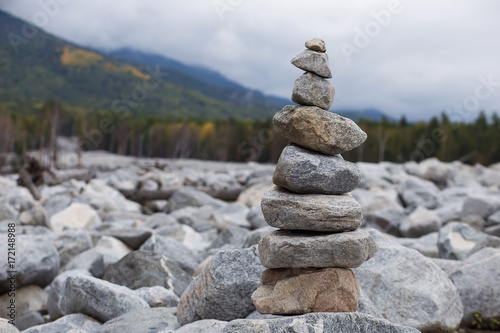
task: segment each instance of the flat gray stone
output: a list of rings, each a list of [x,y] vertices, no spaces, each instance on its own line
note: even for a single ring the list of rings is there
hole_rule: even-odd
[[[77,313],[85,314],[103,322],[113,319],[133,310],[143,308],[149,308],[149,305],[142,299],[135,295],[133,291],[125,287],[116,285],[90,276],[69,276],[65,283],[65,289],[60,302],[61,311],[66,314]]]
[[[306,315],[296,316],[289,316],[280,318],[268,319],[242,319],[231,321],[223,330],[224,333],[233,333],[237,332],[246,333],[261,333],[265,332],[280,333],[330,332],[341,333],[378,333],[382,332],[393,333],[419,333],[417,329],[400,325],[381,318],[376,318],[369,315],[358,313],[311,313]]]
[[[446,273],[430,260],[414,250],[406,248],[398,244],[385,235],[375,230],[369,230],[375,239],[378,250],[371,260],[367,261],[354,270],[360,286],[371,300],[378,310],[391,322],[407,325],[418,329],[423,332],[454,332],[460,323],[463,313],[463,309],[457,289],[448,277]]]
[[[365,231],[358,229],[359,230],[333,234],[328,234],[313,232],[303,232],[283,230],[278,230],[271,233],[264,237],[259,244],[259,252],[262,264],[268,268],[291,268],[310,267],[325,268],[329,267],[346,268],[353,268],[357,267],[373,256],[376,251],[376,246],[373,237]]]
[[[305,106],[285,106],[282,110],[276,113],[273,119],[273,126],[275,131],[282,135],[290,141],[302,147],[329,155],[336,155],[353,149],[358,147],[366,140],[367,136],[354,121],[340,116],[317,107]]]
[[[293,65],[307,72],[311,72],[315,74],[324,78],[331,78],[332,76],[329,66],[328,61],[329,63],[328,55],[323,52],[318,52],[308,49],[291,59],[291,62]]]
[[[211,319],[203,319],[205,320],[200,320],[183,326],[174,332],[177,333],[222,333],[224,328],[228,323],[227,321],[223,321]]]
[[[336,232],[356,230],[360,226],[362,218],[361,213],[361,206],[350,194],[334,195],[310,194],[297,194],[281,188],[277,187],[265,193],[262,199],[262,210],[265,218],[269,225],[278,228],[290,230],[302,230],[326,232]]]
[[[305,43],[305,47],[308,49],[315,51],[322,52],[326,52],[326,48],[325,43],[322,39],[316,38],[312,38],[314,39],[309,40]]]
[[[286,188],[292,192],[301,193],[332,194],[341,194],[350,192],[355,189],[361,180],[361,173],[356,164],[346,161],[339,155],[335,156],[326,155],[297,146],[292,144],[284,148],[278,161],[273,178],[274,184]]]
[[[68,332],[74,329],[81,329],[90,332],[96,332],[101,325],[99,322],[92,318],[82,314],[70,314],[59,319],[53,322],[42,325],[35,326],[23,331],[23,333],[45,333],[64,332]]]
[[[400,229],[400,225],[404,223],[408,219],[402,208],[398,207],[390,207],[374,211],[368,213],[363,216],[365,222],[367,226],[374,228],[383,232],[397,237],[401,237]]]
[[[177,310],[179,324],[184,325],[202,319],[214,319],[227,321],[248,316],[255,308],[250,297],[261,283],[261,273],[264,269],[257,254],[256,245],[250,248],[218,252],[189,286],[181,297]]]
[[[309,72],[300,76],[295,82],[292,95],[292,101],[301,105],[316,106],[326,110],[330,108],[333,102],[335,95],[335,91],[334,87],[330,82],[315,74]]]
[[[166,308],[149,308],[139,309],[126,313],[121,316],[111,320],[102,325],[99,329],[94,332],[98,333],[107,333],[126,332],[143,333],[164,332],[173,331],[180,327],[177,321],[175,308]]]

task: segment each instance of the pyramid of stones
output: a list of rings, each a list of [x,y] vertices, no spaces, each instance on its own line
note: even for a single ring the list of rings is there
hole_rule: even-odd
[[[360,146],[366,139],[366,134],[351,120],[328,111],[333,102],[335,91],[333,85],[326,79],[331,77],[325,45],[319,38],[306,42],[307,49],[292,59],[292,64],[306,72],[296,80],[293,91],[292,100],[299,105],[287,106],[276,114],[273,120],[274,130],[288,139],[290,143],[283,151],[277,164],[273,179],[275,187],[263,195],[261,206],[266,222],[270,225],[279,229],[265,236],[259,243],[259,253],[262,264],[266,267],[261,276],[263,284],[252,294],[252,300],[259,312],[269,314],[303,314],[311,312],[353,312],[357,309],[360,291],[357,280],[352,270],[373,256],[376,250],[375,242],[371,235],[359,228],[362,218],[361,205],[349,194],[361,181],[361,173],[355,164],[345,161],[340,154]]]

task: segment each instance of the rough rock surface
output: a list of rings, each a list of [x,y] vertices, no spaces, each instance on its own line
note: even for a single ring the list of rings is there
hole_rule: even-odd
[[[245,319],[235,320],[227,324],[222,333],[244,332],[249,333],[293,333],[316,332],[355,333],[378,333],[382,332],[399,333],[419,333],[417,329],[396,324],[384,319],[373,317],[365,314],[353,313],[310,313],[310,314],[271,319]]]
[[[268,268],[289,268],[312,267],[323,268],[328,267],[349,268],[353,268],[357,267],[373,256],[377,249],[373,238],[368,232],[358,229],[359,230],[333,234],[329,234],[313,232],[302,232],[282,230],[278,230],[271,233],[264,237],[259,244],[259,253],[263,265]]]
[[[360,129],[356,123],[349,119],[340,116],[334,113],[328,112],[317,107],[305,106],[285,106],[282,110],[275,114],[273,121],[274,130],[292,142],[300,146],[323,153],[327,155],[336,155],[353,149],[359,146],[366,140],[367,136],[365,132]]]
[[[286,188],[291,191],[297,193],[334,194],[341,194],[351,192],[359,183],[361,179],[361,173],[356,165],[343,159],[340,155],[334,156],[326,155],[294,145],[288,145],[282,152],[277,164],[273,179],[274,184]]]
[[[307,72],[311,72],[315,74],[324,78],[331,78],[332,76],[328,63],[328,55],[325,53],[317,52],[307,49],[292,59],[291,62],[293,65]]]
[[[218,252],[189,286],[181,297],[177,310],[179,323],[183,325],[202,319],[232,320],[238,318],[243,318],[256,309],[250,299],[251,295],[261,283],[260,275],[264,268],[261,264],[257,252],[257,248],[254,246],[250,248]]]
[[[211,319],[203,319],[205,320],[200,320],[183,326],[174,332],[177,333],[222,333],[224,329],[228,323],[227,321],[223,321]]]
[[[103,279],[112,283],[125,286],[131,289],[138,289],[144,287],[160,286],[173,291],[179,298],[192,280],[191,276],[182,269],[179,265],[160,254],[150,251],[134,251],[129,254],[116,263],[108,267],[105,272]]]
[[[126,313],[103,324],[95,333],[110,333],[123,332],[146,333],[175,331],[180,326],[177,321],[176,312],[176,308],[143,308]]]
[[[298,104],[306,106],[316,106],[327,111],[331,106],[335,96],[335,90],[333,85],[322,77],[309,72],[300,76],[295,82],[292,95],[292,101]]]
[[[371,260],[367,261],[354,271],[361,287],[379,310],[390,321],[414,327],[423,332],[435,332],[439,331],[452,332],[457,328],[461,321],[463,313],[463,309],[457,289],[443,271],[429,259],[414,250],[403,247],[377,231],[373,230],[369,232],[375,237],[378,250]]]
[[[401,234],[405,237],[415,238],[423,236],[439,230],[442,224],[440,217],[438,216],[436,212],[426,209],[425,207],[419,206],[410,214],[408,219],[405,219],[403,223],[400,226],[400,230]]]
[[[63,313],[67,314],[76,313],[86,314],[102,322],[104,322],[120,316],[132,310],[143,308],[149,308],[149,305],[143,300],[134,294],[133,291],[125,287],[112,284],[106,281],[87,276],[71,276],[66,279],[64,292],[60,302],[60,306]]]
[[[294,269],[267,269],[262,272],[262,285],[252,294],[252,300],[259,312],[263,314],[303,314],[313,312],[355,312],[358,306],[360,291],[355,275],[351,270],[339,268],[311,269],[296,268]]]
[[[472,311],[480,311],[483,318],[500,318],[500,291],[498,278],[500,277],[500,249],[486,248],[468,257],[463,263],[463,265],[451,274],[450,278],[456,286],[463,304],[464,310],[464,316],[463,321],[468,324],[472,318]]]
[[[99,322],[92,318],[82,314],[70,314],[53,322],[42,325],[36,326],[23,331],[27,333],[46,333],[65,332],[69,332],[74,329],[79,329],[90,332],[94,332],[98,330],[101,325]]]

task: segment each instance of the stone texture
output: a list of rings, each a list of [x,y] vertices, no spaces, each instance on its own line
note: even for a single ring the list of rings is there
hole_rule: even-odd
[[[112,283],[88,276],[71,276],[66,279],[64,292],[60,301],[60,305],[62,312],[66,314],[77,313],[88,315],[102,322],[104,322],[120,316],[132,310],[143,308],[149,308],[149,305],[142,299],[135,295],[133,291],[125,287],[112,284]]]
[[[457,289],[448,277],[446,273],[430,260],[414,250],[403,247],[376,230],[369,231],[375,239],[378,249],[377,253],[370,259],[354,270],[360,286],[383,315],[392,322],[414,327],[423,332],[454,332],[462,319],[463,309]]]
[[[368,213],[363,216],[365,222],[367,226],[377,229],[391,235],[398,237],[402,237],[400,230],[400,225],[409,222],[404,222],[408,219],[402,208],[390,207],[384,209],[373,211]]]
[[[152,233],[150,230],[138,228],[125,228],[113,227],[101,231],[99,234],[113,237],[119,240],[129,247],[133,250],[137,250],[147,239],[151,237]]]
[[[199,255],[195,253],[171,237],[167,237],[158,235],[154,235],[142,245],[141,250],[152,251],[165,255],[169,259],[176,263],[189,274],[193,274],[197,266],[201,263],[202,259]]]
[[[21,316],[17,317],[15,322],[16,326],[19,330],[23,331],[34,326],[45,324],[45,321],[42,315],[37,311],[33,311],[28,313]],[[4,332],[1,329],[0,327],[0,332]]]
[[[59,319],[53,322],[42,325],[36,326],[23,331],[23,333],[46,333],[65,332],[69,332],[74,329],[79,329],[90,332],[96,332],[101,325],[99,322],[92,318],[82,314],[70,314]]]
[[[305,230],[325,232],[332,232],[349,231],[357,229],[361,223],[361,208],[359,204],[350,194],[336,195],[330,195],[312,194],[304,195],[292,193],[287,190],[276,187],[264,194],[261,205],[264,216],[269,225],[278,228],[294,230]]]
[[[249,222],[252,228],[253,229],[257,229],[262,228],[268,226],[267,222],[266,222],[262,212],[261,205],[260,201],[259,203],[253,206],[250,210],[246,217],[246,218]]]
[[[481,216],[484,220],[500,209],[500,200],[497,196],[475,194],[475,195],[469,197],[463,204],[462,217],[473,215]]]
[[[419,238],[395,238],[394,241],[406,247],[416,250],[422,254],[427,257],[434,258],[438,258],[438,244],[437,246],[439,236],[438,232],[433,232]]]
[[[69,229],[58,233],[56,233],[55,237],[52,241],[57,250],[59,254],[60,260],[60,266],[63,267],[79,254],[85,251],[90,249],[94,246],[90,232],[86,230]]]
[[[291,62],[293,65],[307,72],[311,72],[321,77],[326,78],[331,78],[332,76],[329,66],[328,61],[329,61],[328,56],[326,53],[317,52],[307,49],[292,59]]]
[[[403,201],[407,206],[411,206],[415,207],[422,206],[428,209],[434,209],[438,207],[439,201],[439,190],[435,184],[429,181],[424,180],[416,177],[411,177],[404,182],[400,190],[400,194]]]
[[[177,333],[222,333],[224,329],[228,323],[227,321],[223,321],[211,319],[206,319],[204,320],[200,320],[183,326],[174,332]]]
[[[288,268],[311,267],[323,268],[328,267],[349,268],[353,268],[357,267],[373,256],[376,251],[376,246],[373,237],[365,231],[358,229],[359,230],[333,234],[279,230],[273,232],[264,237],[259,244],[259,253],[263,265],[268,268]]]
[[[70,270],[62,273],[58,275],[46,289],[48,294],[47,307],[51,320],[55,320],[65,315],[61,309],[60,302],[64,292],[65,288],[66,279],[71,276],[88,276],[91,274],[87,271],[83,270]]]
[[[155,286],[151,287],[145,287],[134,290],[134,294],[142,299],[147,302],[150,307],[176,307],[179,301],[179,297],[170,290],[160,286]]]
[[[176,308],[142,308],[126,313],[103,324],[95,333],[106,333],[127,332],[142,333],[165,332],[172,332],[181,326],[177,323]]]
[[[5,333],[19,333],[19,330],[13,325],[9,323],[7,319],[1,318],[0,319],[0,332]]]
[[[289,269],[267,269],[263,271],[261,276],[263,284],[252,294],[252,300],[258,311],[263,314],[281,314],[285,315],[302,314],[313,312],[355,312],[357,308],[360,292],[356,278],[351,270],[338,268],[314,269],[293,268]]]
[[[335,96],[335,91],[334,87],[330,82],[315,74],[309,72],[300,76],[295,82],[291,98],[294,103],[306,106],[316,106],[327,111],[331,106]]]
[[[174,211],[186,207],[194,206],[195,207],[201,207],[207,205],[212,207],[216,209],[223,207],[227,205],[224,201],[216,199],[205,193],[192,188],[182,188],[174,193],[169,201],[169,207],[170,211]]]
[[[245,333],[291,333],[320,332],[351,333],[378,333],[382,332],[393,333],[418,333],[418,330],[410,327],[402,326],[384,319],[379,318],[375,318],[369,315],[356,313],[312,313],[299,316],[290,316],[281,318],[269,319],[243,319],[235,320],[227,324],[222,333],[234,333],[238,332]]]
[[[491,248],[500,249],[500,237],[499,237],[488,235],[476,242],[475,246],[469,251],[468,256],[470,256],[475,253],[480,251],[485,248]]]
[[[96,211],[87,204],[77,203],[72,203],[70,206],[54,215],[50,219],[50,228],[55,231],[61,231],[65,228],[82,229],[88,229],[91,227],[96,226],[101,224],[101,220],[99,216]]]
[[[468,254],[474,247],[476,243],[483,238],[487,237],[487,235],[479,231],[464,223],[455,222],[451,222],[440,229],[439,234],[438,242],[439,258],[445,259],[462,260],[466,258]]]
[[[24,211],[19,215],[18,220],[21,225],[33,225],[48,226],[49,222],[49,218],[46,209],[42,206],[38,205],[34,205],[33,208]]]
[[[328,112],[317,107],[303,106],[285,106],[282,110],[275,114],[273,121],[274,130],[286,138],[293,143],[308,149],[317,151],[329,155],[336,155],[353,149],[360,146],[367,138],[366,133],[361,130],[356,123],[349,119],[340,116],[334,113]]]
[[[145,287],[161,286],[174,292],[179,298],[192,280],[192,277],[187,273],[176,263],[161,254],[150,251],[134,251],[129,254],[116,263],[108,267],[105,272],[103,279],[112,283],[125,286],[131,289],[137,289]]]
[[[356,165],[343,159],[340,155],[332,156],[322,154],[294,145],[288,145],[282,152],[277,164],[273,179],[274,184],[286,188],[291,191],[297,193],[334,194],[341,194],[351,192],[359,183],[361,179],[361,173]]]
[[[15,280],[18,288],[28,285],[33,284],[43,287],[48,286],[58,273],[60,266],[59,256],[56,249],[45,237],[21,235],[17,235],[16,240],[16,247],[15,251],[16,263],[15,270],[17,271]],[[10,283],[8,279],[10,279],[8,259],[7,243],[6,238],[0,242],[0,250],[4,255],[0,256],[0,294],[7,292],[10,288]]]
[[[305,47],[308,49],[315,51],[322,52],[326,52],[326,48],[325,43],[322,39],[317,38],[313,38],[305,43]]]
[[[500,290],[498,280],[500,273],[500,249],[486,248],[468,257],[465,261],[463,265],[451,274],[450,278],[457,288],[464,307],[464,315],[463,322],[469,324],[472,317],[472,311],[480,311],[483,318],[500,318]]]
[[[10,311],[9,307],[11,304],[11,299],[15,299],[16,311],[16,316],[19,317],[30,312],[35,311],[45,312],[47,309],[47,300],[48,296],[47,292],[43,289],[36,285],[30,285],[20,288],[15,291],[15,297],[10,296],[8,292],[0,296],[0,317],[5,318],[9,318]]]
[[[439,231],[442,224],[442,222],[440,218],[436,212],[429,210],[422,206],[418,206],[409,216],[409,218],[404,220],[400,226],[400,232],[404,237],[415,238],[423,236],[433,232]]]
[[[246,249],[223,251],[217,253],[185,291],[181,298],[177,309],[179,324],[184,325],[202,319],[214,319],[227,321],[239,318],[243,318],[250,314],[255,308],[250,298],[261,282],[260,276],[264,268],[261,264],[258,256],[256,246]]]

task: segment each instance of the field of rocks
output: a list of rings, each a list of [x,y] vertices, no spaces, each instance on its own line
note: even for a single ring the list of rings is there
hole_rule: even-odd
[[[314,313],[297,316],[262,315],[256,311],[250,297],[261,284],[261,273],[264,269],[258,255],[258,242],[274,229],[265,222],[260,205],[262,195],[273,187],[274,165],[224,163],[190,160],[143,159],[113,155],[102,152],[88,152],[83,154],[83,169],[92,171],[92,177],[38,186],[41,199],[35,200],[28,189],[17,184],[18,174],[0,176],[0,318],[0,332],[88,332],[388,332],[456,332],[471,329],[500,330],[500,165],[470,166],[459,162],[445,163],[432,159],[419,163],[356,163],[362,174],[362,181],[351,194],[360,202],[363,212],[362,228],[374,237],[378,249],[373,257],[354,270],[362,291],[356,313]],[[7,324],[14,314],[17,328]]]

